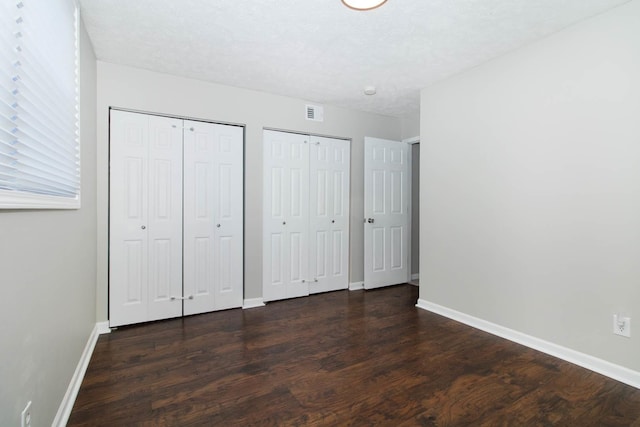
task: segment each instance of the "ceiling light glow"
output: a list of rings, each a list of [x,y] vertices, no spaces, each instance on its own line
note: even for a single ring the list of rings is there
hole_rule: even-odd
[[[384,4],[388,0],[342,0],[343,4],[352,9],[364,11],[365,10],[371,10],[379,7]]]

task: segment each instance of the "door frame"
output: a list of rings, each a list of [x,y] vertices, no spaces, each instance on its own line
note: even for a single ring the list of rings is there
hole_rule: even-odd
[[[409,264],[408,283],[413,282],[414,278],[412,272],[413,268],[412,261],[412,246],[411,242],[413,230],[412,223],[413,225],[413,206],[414,202],[420,203],[418,201],[414,201],[412,196],[413,190],[413,157],[412,146],[416,144],[420,144],[420,135],[401,140],[410,146],[409,149],[409,197],[409,211],[408,228],[411,238],[409,242],[408,257],[409,255]]]

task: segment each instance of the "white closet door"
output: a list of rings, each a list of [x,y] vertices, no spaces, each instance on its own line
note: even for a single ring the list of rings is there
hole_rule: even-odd
[[[242,306],[243,290],[243,131],[242,127],[191,121],[185,121],[184,128],[184,314],[188,315]]]
[[[309,295],[308,272],[309,184],[309,136],[264,130],[264,171],[263,240],[263,299],[268,301]]]
[[[365,173],[364,210],[365,215],[364,234],[364,288],[368,289],[403,283],[409,281],[409,240],[408,235],[409,213],[409,145],[402,142],[365,137],[365,150],[364,169]]]
[[[350,159],[350,141],[311,136],[310,158],[310,293],[324,292],[348,288],[349,236],[349,181]]]
[[[110,159],[110,228],[109,259],[110,325],[115,326],[180,316],[182,312],[182,304],[171,297],[182,295],[182,133],[180,120],[112,110],[111,115]]]

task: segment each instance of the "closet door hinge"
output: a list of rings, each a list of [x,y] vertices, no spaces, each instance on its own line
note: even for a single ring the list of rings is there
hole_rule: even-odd
[[[179,127],[183,130],[188,130],[193,132],[195,130],[194,127],[187,128],[183,127]],[[178,126],[176,125],[172,125],[172,128],[178,128]]]

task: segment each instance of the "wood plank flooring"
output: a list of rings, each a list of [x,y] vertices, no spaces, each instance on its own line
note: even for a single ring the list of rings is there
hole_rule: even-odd
[[[262,308],[226,311],[124,328],[100,337],[69,421],[68,426],[303,426],[307,425],[398,426],[640,426],[640,390],[552,357],[416,308],[417,287],[403,285],[371,291],[343,291],[272,303]]]

